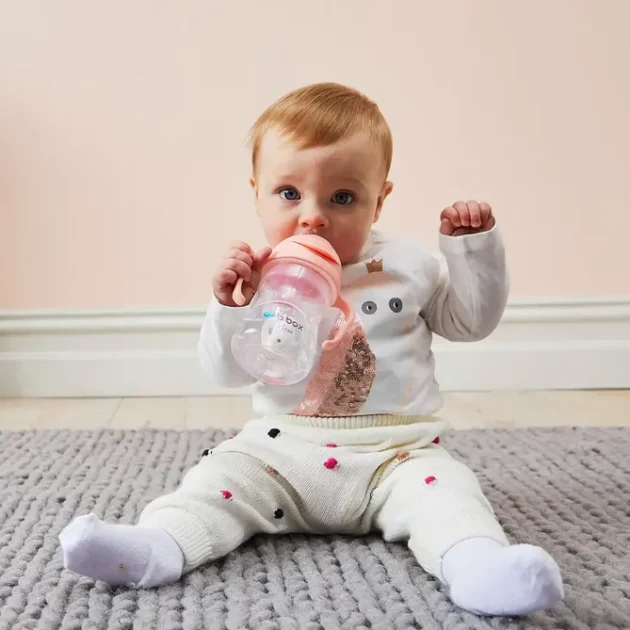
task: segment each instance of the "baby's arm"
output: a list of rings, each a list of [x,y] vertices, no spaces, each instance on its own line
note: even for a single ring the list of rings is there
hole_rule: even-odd
[[[198,344],[198,355],[201,366],[210,377],[213,383],[219,386],[231,388],[242,387],[254,384],[256,379],[244,371],[235,361],[231,348],[231,339],[241,323],[241,315],[244,309],[224,306],[214,297],[208,308],[202,328]]]
[[[208,308],[202,328],[198,346],[198,354],[201,366],[208,373],[215,384],[225,387],[242,387],[256,383],[254,377],[248,374],[236,363],[231,350],[231,339],[242,323],[244,309],[239,307],[234,300],[233,293],[239,279],[243,280],[242,290],[243,298],[242,305],[249,304],[258,286],[261,268],[272,250],[265,248],[256,254],[247,243],[234,243],[222,260],[213,279],[213,298]]]
[[[440,233],[440,248],[445,258],[445,266],[436,261],[432,271],[435,287],[432,300],[421,313],[430,329],[437,334],[451,341],[475,341],[487,337],[497,326],[505,309],[509,288],[504,246],[499,230],[494,224],[494,220],[491,216],[492,222],[485,230],[476,231],[471,227],[456,236],[448,228]]]

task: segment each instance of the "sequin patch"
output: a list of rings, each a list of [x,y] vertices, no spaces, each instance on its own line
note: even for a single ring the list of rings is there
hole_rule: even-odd
[[[354,323],[338,345],[331,350],[324,352],[314,375],[308,385],[304,399],[293,413],[300,415],[327,416],[346,416],[358,414],[365,403],[372,387],[376,370],[376,359],[369,346],[365,332],[358,318],[355,318]],[[340,324],[339,320],[331,334],[334,335]]]

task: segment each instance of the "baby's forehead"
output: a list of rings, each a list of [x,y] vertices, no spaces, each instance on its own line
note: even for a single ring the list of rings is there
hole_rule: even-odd
[[[379,173],[383,162],[381,153],[367,133],[358,133],[331,144],[304,147],[288,134],[283,134],[275,130],[269,130],[262,139],[260,154],[260,171],[272,171],[278,174],[288,175],[306,171],[318,171],[325,175],[343,175],[360,179],[369,178]]]

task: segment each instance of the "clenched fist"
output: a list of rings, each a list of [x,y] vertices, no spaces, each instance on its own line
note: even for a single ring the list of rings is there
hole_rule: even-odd
[[[214,293],[219,302],[225,306],[232,307],[248,305],[256,292],[260,281],[261,270],[272,250],[268,246],[256,253],[249,245],[243,242],[237,242],[232,245],[221,262],[212,283]],[[234,300],[234,291],[237,284],[242,279],[241,289],[243,300]]]
[[[481,233],[488,231],[495,225],[495,220],[493,215],[491,206],[484,202],[479,203],[475,201],[470,201],[466,202],[458,201],[451,206],[443,210],[441,214],[441,223],[440,232],[445,235],[450,236],[458,236]]]

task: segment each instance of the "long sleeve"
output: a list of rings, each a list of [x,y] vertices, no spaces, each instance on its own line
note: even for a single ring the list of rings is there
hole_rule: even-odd
[[[445,258],[445,265],[435,267],[436,285],[433,297],[422,314],[430,330],[450,341],[475,341],[485,338],[495,330],[505,310],[509,288],[504,246],[499,230],[496,226],[490,231],[480,234],[455,237],[440,235],[440,249]]]
[[[208,373],[215,384],[223,387],[234,388],[255,384],[255,379],[241,368],[235,361],[231,348],[231,340],[233,335],[239,327],[242,321],[242,313],[246,309],[225,307],[213,298],[208,308],[202,328],[198,345],[198,355],[201,366]]]

